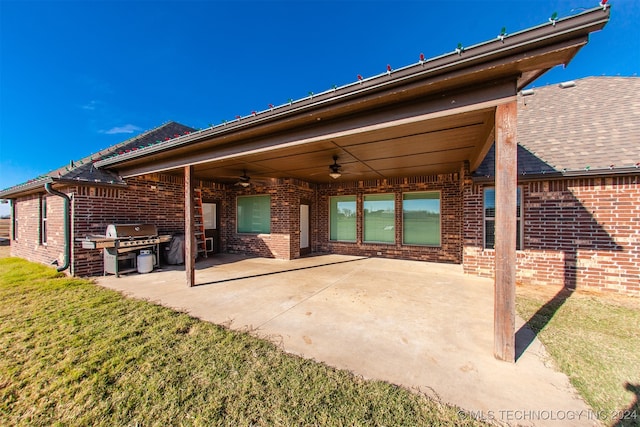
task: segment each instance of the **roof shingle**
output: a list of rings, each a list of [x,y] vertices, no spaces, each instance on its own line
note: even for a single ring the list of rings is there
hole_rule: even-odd
[[[518,170],[520,175],[529,174],[563,173],[596,170],[633,168],[640,162],[640,101],[637,96],[640,91],[640,77],[588,77],[575,81],[575,86],[552,85],[534,89],[532,95],[524,96],[520,93],[518,101]],[[493,148],[473,175],[480,176],[494,176]]]
[[[95,167],[93,162],[121,153],[128,152],[195,131],[193,128],[171,121],[106,149],[79,160],[73,161],[68,165],[51,171],[34,179],[0,191],[0,198],[9,197],[13,194],[40,186],[39,185],[52,180],[63,181],[75,181],[88,184],[127,185],[120,177],[109,171]]]

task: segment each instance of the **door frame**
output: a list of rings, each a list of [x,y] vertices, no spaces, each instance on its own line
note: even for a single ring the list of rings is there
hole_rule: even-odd
[[[216,229],[205,229],[205,238],[213,238],[213,253],[221,253],[220,240],[220,234],[221,236],[220,228],[221,200],[217,199],[207,198],[203,198],[202,203],[212,204],[216,205],[215,210],[216,215],[215,220]]]

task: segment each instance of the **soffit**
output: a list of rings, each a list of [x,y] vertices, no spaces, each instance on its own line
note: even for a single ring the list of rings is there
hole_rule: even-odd
[[[342,180],[382,179],[410,175],[429,175],[459,171],[464,161],[470,159],[485,141],[484,135],[494,126],[494,108],[490,107],[482,110],[397,126],[388,129],[376,130],[322,140],[307,144],[279,149],[265,153],[242,155],[233,158],[200,163],[194,166],[194,175],[201,179],[232,183],[237,181],[239,176],[246,172],[253,179],[278,178],[296,178],[311,182],[324,183],[333,181],[329,174],[334,155],[341,166]],[[182,169],[175,169],[174,173],[182,173]]]

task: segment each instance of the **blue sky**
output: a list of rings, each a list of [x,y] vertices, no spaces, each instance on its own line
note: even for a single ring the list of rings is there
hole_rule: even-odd
[[[545,23],[554,11],[562,18],[598,5],[598,0],[454,1],[318,1],[240,1],[226,2],[204,1],[0,1],[0,188],[7,188],[172,120],[200,129],[296,98],[355,81],[358,74],[367,77],[384,72],[388,63],[395,68],[417,62],[421,52],[428,58],[453,51],[459,42],[467,47],[496,37],[504,26],[510,33]],[[592,75],[634,75],[640,71],[640,3],[636,0],[611,0],[612,19],[602,32],[596,33],[567,68],[557,67],[535,82],[535,87]],[[0,215],[8,211],[8,205],[0,205]]]

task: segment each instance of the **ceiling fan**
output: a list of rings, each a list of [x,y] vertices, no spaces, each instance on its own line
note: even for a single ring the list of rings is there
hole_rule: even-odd
[[[237,178],[240,180],[234,185],[238,185],[246,188],[246,187],[250,186],[250,180],[251,178],[246,174],[246,170],[243,170],[243,175]]]
[[[334,155],[333,157],[334,163],[329,166],[330,171],[329,176],[334,179],[338,179],[342,175],[340,171],[341,165],[337,163],[338,156]]]

